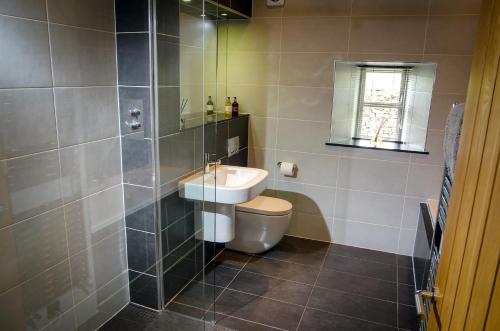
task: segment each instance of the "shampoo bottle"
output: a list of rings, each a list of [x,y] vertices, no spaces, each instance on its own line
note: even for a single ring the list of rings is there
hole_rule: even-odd
[[[225,116],[227,117],[231,117],[232,115],[232,105],[230,99],[230,97],[226,97],[225,106]]]
[[[239,105],[236,97],[234,97],[234,101],[232,105],[232,117],[238,117],[238,115]]]

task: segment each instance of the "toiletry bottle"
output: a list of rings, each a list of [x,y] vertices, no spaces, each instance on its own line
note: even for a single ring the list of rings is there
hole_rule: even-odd
[[[225,106],[225,116],[227,117],[231,117],[232,115],[232,105],[230,99],[230,97],[226,97]]]
[[[232,105],[232,117],[238,117],[238,113],[239,105],[236,97],[234,97],[234,101]]]
[[[210,97],[209,95],[208,100],[206,105],[207,115],[213,115],[214,111],[214,106],[211,96]]]

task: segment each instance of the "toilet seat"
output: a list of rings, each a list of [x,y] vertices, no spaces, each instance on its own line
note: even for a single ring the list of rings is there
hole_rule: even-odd
[[[236,211],[256,214],[270,216],[282,216],[291,213],[292,209],[292,204],[286,200],[265,196],[258,196],[250,201],[236,205]]]

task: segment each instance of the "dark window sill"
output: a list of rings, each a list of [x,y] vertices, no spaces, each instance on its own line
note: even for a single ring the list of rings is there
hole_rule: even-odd
[[[398,152],[420,154],[429,154],[429,152],[424,150],[420,150],[411,147],[405,144],[396,143],[392,142],[385,142],[378,146],[374,146],[371,142],[367,140],[362,140],[352,139],[345,141],[327,142],[324,144],[331,146],[349,147],[354,148],[358,148],[378,150],[382,150]]]

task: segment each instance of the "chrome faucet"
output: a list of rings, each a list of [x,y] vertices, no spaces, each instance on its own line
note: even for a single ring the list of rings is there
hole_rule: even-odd
[[[209,173],[210,171],[210,167],[216,165],[220,165],[222,160],[218,159],[214,161],[210,161],[210,157],[211,155],[215,156],[215,154],[205,153],[205,162],[206,166],[205,167],[205,173]]]

